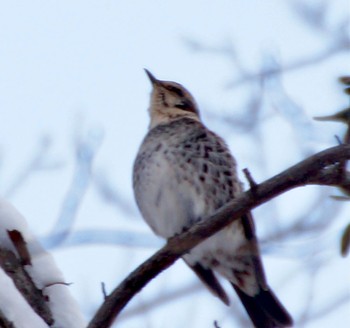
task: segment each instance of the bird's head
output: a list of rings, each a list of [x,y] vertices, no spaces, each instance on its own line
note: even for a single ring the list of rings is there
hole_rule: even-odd
[[[189,117],[199,121],[199,112],[195,101],[192,95],[181,85],[175,82],[157,80],[149,71],[145,69],[146,73],[151,81],[153,88],[151,95],[150,107],[149,110],[151,118],[150,129],[160,124],[165,123],[184,117]]]

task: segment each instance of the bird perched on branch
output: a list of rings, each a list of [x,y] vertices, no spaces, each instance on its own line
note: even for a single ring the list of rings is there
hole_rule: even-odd
[[[237,176],[236,163],[223,139],[208,129],[201,121],[196,102],[190,93],[179,83],[157,80],[150,72],[145,70],[153,86],[149,110],[151,120],[148,132],[140,147],[134,166],[133,177],[133,185],[136,201],[144,219],[155,233],[164,238],[169,238],[182,232],[201,220],[205,220],[221,207],[242,192],[242,185]],[[228,305],[229,301],[214,272],[218,273],[229,280],[255,326],[260,328],[287,327],[292,325],[291,317],[268,286],[263,269],[251,214],[247,213],[239,219],[199,244],[182,257],[211,292]]]

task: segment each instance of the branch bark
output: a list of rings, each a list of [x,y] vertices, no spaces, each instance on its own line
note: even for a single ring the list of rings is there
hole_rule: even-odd
[[[102,328],[109,327],[118,315],[135,294],[139,292],[143,287],[160,273],[171,265],[185,253],[207,238],[239,218],[245,213],[287,191],[301,186],[312,185],[323,185],[343,187],[348,188],[350,179],[339,167],[342,163],[350,158],[350,145],[341,145],[318,153],[308,158],[262,183],[254,186],[254,191],[249,190],[243,193],[238,197],[221,208],[211,217],[198,223],[185,232],[169,239],[165,246],[158,251],[136,269],[107,297],[89,324],[87,328]]]
[[[26,263],[22,257],[17,257],[15,253],[7,249],[0,247],[0,266],[5,272],[13,281],[18,290],[23,296],[31,307],[48,325],[52,325],[54,322],[51,311],[48,306],[47,301],[41,290],[36,287],[33,280],[25,270]],[[0,310],[0,327],[13,327],[13,325],[4,315]]]

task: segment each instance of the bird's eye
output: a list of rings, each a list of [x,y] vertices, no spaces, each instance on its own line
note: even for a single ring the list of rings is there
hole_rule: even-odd
[[[178,108],[186,110],[188,107],[188,105],[184,103],[179,103],[181,104],[176,104],[175,107]]]
[[[175,107],[183,110],[195,112],[194,106],[191,101],[187,100],[183,100],[182,102],[176,104]]]

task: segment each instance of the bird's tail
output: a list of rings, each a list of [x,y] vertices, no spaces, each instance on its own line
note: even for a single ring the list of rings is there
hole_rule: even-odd
[[[266,290],[261,289],[259,293],[254,296],[250,296],[244,293],[240,288],[233,284],[232,284],[254,325],[257,328],[275,328],[290,327],[293,325],[293,321],[291,317],[287,311],[274,294],[270,289]]]

